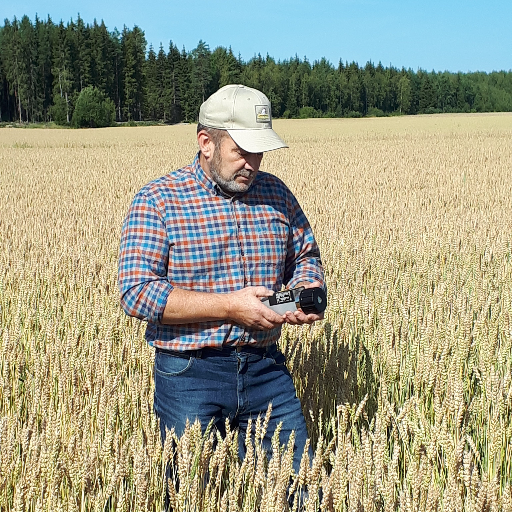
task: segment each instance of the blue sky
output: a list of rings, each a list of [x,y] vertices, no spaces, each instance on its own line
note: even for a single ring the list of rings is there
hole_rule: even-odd
[[[166,50],[171,39],[181,49],[192,50],[201,38],[213,49],[218,46],[230,47],[246,61],[258,53],[282,60],[295,55],[308,58],[311,62],[324,56],[335,65],[340,58],[364,65],[368,60],[398,67],[454,72],[512,70],[512,0],[408,0],[259,0],[255,2],[229,0],[205,2],[179,1],[89,0],[85,2],[58,0],[3,0],[0,9],[0,19],[18,17],[27,14],[33,22],[36,13],[43,19],[49,14],[55,22],[76,19],[78,12],[86,23],[103,19],[108,29],[138,26],[144,30],[148,42],[157,49],[162,42]]]

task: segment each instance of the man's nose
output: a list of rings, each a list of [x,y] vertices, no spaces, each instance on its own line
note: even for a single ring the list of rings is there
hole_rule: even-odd
[[[259,170],[259,169],[263,155],[263,153],[252,153],[247,155],[246,154],[245,161],[246,161],[245,165],[245,169],[254,171]]]

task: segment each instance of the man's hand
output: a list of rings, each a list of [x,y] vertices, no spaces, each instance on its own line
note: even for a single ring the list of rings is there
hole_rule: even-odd
[[[292,325],[296,325],[311,324],[315,322],[324,318],[324,313],[318,314],[306,314],[300,310],[295,311],[293,312],[287,311],[284,316],[286,323]],[[306,288],[321,287],[321,284],[317,282],[313,283],[309,282],[300,282],[296,287],[304,286]]]
[[[247,287],[227,295],[228,305],[228,319],[232,322],[248,328],[259,330],[270,330],[279,326],[285,322],[285,317],[276,313],[261,302],[261,298],[270,296],[275,293],[261,285],[256,287]]]
[[[300,311],[288,312],[284,315],[279,315],[261,302],[261,298],[271,296],[274,292],[262,286],[249,287],[230,293],[213,293],[197,292],[174,288],[168,297],[166,307],[161,319],[161,324],[176,325],[190,323],[216,321],[228,321],[255,330],[271,330],[286,322],[292,325],[310,324],[323,318],[323,314],[319,315],[313,314],[307,315]],[[297,286],[309,287],[321,286],[317,283],[304,282]]]

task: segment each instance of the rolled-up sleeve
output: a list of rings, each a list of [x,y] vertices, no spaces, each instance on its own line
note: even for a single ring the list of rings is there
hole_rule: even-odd
[[[319,282],[325,290],[326,288],[319,248],[315,240],[312,229],[305,215],[295,197],[291,194],[290,207],[290,233],[288,242],[284,284],[290,288],[295,288],[300,282]]]
[[[121,305],[127,315],[156,323],[160,321],[166,305],[168,297],[173,288],[167,277],[169,250],[169,240],[164,221],[154,202],[141,192],[135,196],[123,225],[119,257],[118,278]]]

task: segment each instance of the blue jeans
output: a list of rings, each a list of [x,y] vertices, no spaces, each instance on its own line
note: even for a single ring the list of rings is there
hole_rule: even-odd
[[[249,418],[255,421],[258,415],[265,416],[269,402],[272,402],[272,413],[263,444],[267,452],[271,454],[271,439],[277,425],[282,422],[280,438],[281,445],[287,443],[291,431],[295,430],[294,469],[298,474],[304,446],[308,437],[304,418],[291,376],[286,367],[284,355],[273,345],[264,349],[242,347],[240,351],[228,347],[222,350],[204,349],[195,357],[185,358],[157,349],[155,357],[155,384],[154,409],[160,420],[161,437],[164,443],[166,429],[174,427],[177,435],[183,434],[187,418],[191,423],[199,418],[203,433],[212,418],[217,429],[222,433],[225,421],[228,417],[233,428],[239,428],[239,455],[243,459],[245,448],[245,436]]]

